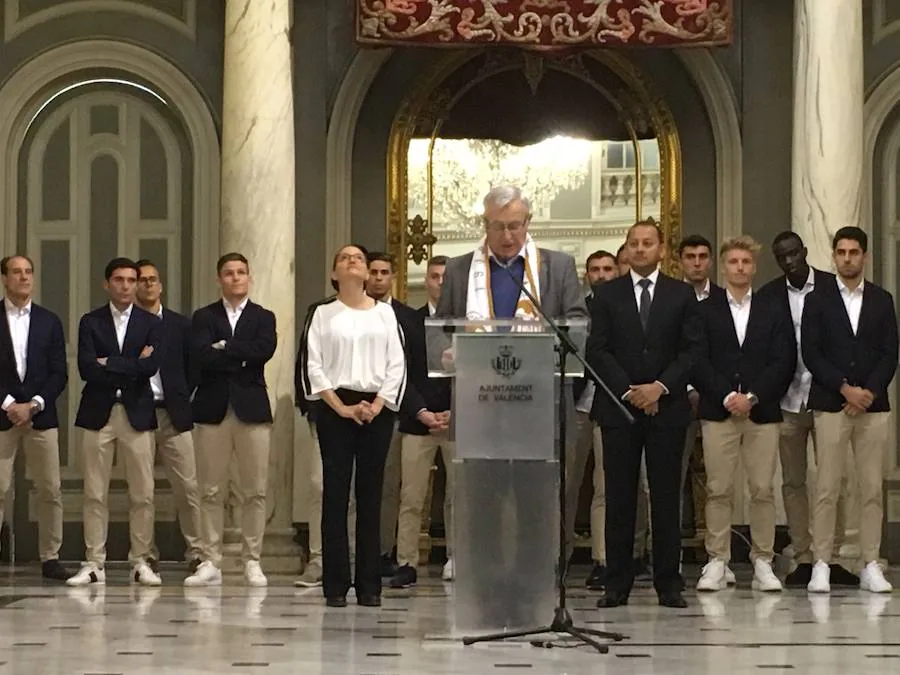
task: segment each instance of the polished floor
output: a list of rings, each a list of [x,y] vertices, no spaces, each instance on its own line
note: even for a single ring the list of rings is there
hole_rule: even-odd
[[[106,587],[74,589],[43,583],[34,569],[0,570],[0,674],[30,675],[243,673],[288,674],[475,674],[511,671],[554,674],[710,673],[735,675],[765,671],[814,672],[818,675],[859,672],[875,675],[900,673],[900,597],[876,596],[853,590],[837,590],[829,596],[811,598],[799,591],[767,596],[749,591],[749,569],[738,569],[738,589],[699,598],[691,591],[688,610],[661,610],[646,583],[633,594],[629,607],[601,611],[594,607],[595,594],[576,589],[571,594],[570,608],[577,624],[627,633],[629,639],[612,645],[607,656],[561,640],[552,648],[534,647],[527,640],[466,647],[448,635],[451,585],[440,582],[437,567],[411,591],[386,591],[382,609],[357,608],[352,599],[347,609],[325,609],[319,589],[295,590],[289,578],[271,578],[269,589],[246,589],[239,578],[228,578],[221,589],[183,589],[180,570],[164,570],[163,588],[129,587],[126,569],[110,572]],[[895,584],[900,580],[896,569],[890,576]]]

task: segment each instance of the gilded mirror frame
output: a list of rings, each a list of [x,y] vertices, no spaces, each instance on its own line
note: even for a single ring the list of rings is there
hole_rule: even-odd
[[[680,265],[673,253],[682,237],[682,164],[680,140],[671,110],[648,76],[620,52],[596,50],[562,58],[546,58],[536,53],[520,51],[493,58],[489,51],[485,67],[477,79],[456,91],[448,91],[443,85],[450,75],[467,62],[484,54],[485,50],[472,49],[450,53],[423,75],[401,104],[392,124],[387,154],[386,249],[397,261],[395,298],[406,301],[409,260],[419,264],[430,256],[432,247],[437,241],[431,232],[432,220],[430,211],[433,200],[429,197],[429,213],[424,217],[410,218],[408,212],[408,156],[410,144],[416,129],[432,128],[431,147],[455,101],[474,84],[505,70],[521,69],[526,79],[539,78],[542,68],[562,70],[600,91],[615,108],[635,144],[638,139],[638,130],[652,130],[658,143],[660,164],[660,222],[666,245],[666,257],[662,265],[663,271],[676,277],[680,275]],[[596,82],[583,65],[583,59],[594,59],[610,70],[624,85],[620,91],[611,92]],[[636,179],[641,181],[640,153],[636,152]]]

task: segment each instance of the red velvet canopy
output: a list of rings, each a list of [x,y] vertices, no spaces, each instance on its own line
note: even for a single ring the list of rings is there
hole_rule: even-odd
[[[732,41],[732,0],[358,0],[357,41],[363,44],[410,46],[454,46],[494,44],[539,49],[570,49],[574,47],[607,47],[640,46],[674,47],[726,45]]]

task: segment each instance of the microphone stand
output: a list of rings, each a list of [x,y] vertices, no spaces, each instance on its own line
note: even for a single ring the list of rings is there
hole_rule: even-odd
[[[566,586],[566,572],[568,560],[566,554],[566,517],[567,513],[566,496],[567,489],[566,462],[566,422],[567,414],[565,378],[567,356],[572,355],[582,365],[589,376],[600,386],[630,423],[634,422],[633,416],[586,360],[572,341],[567,331],[546,314],[539,302],[518,278],[512,272],[507,264],[501,264],[507,273],[533,305],[538,314],[558,340],[557,350],[559,354],[558,381],[559,468],[560,478],[558,498],[559,502],[559,553],[557,566],[558,600],[551,623],[545,626],[524,630],[491,634],[475,637],[463,637],[463,645],[470,645],[480,642],[489,642],[549,633],[568,634],[593,647],[602,654],[609,653],[609,647],[597,641],[596,637],[618,642],[627,638],[623,634],[576,626],[567,607]],[[546,646],[546,642],[534,640],[532,646]]]

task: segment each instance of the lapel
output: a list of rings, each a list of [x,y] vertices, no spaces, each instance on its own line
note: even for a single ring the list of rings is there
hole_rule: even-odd
[[[622,287],[622,306],[628,308],[625,313],[633,325],[630,330],[631,334],[643,336],[645,333],[640,321],[640,317],[637,303],[635,295],[635,287],[630,273],[623,277],[619,277],[623,280]]]
[[[723,289],[722,293],[718,294],[714,297],[712,296],[703,302],[713,302],[717,308],[719,316],[718,320],[724,328],[732,347],[738,352],[742,352],[743,348],[738,339],[736,328],[727,295],[727,291]],[[746,345],[750,334],[750,327],[753,321],[753,308],[754,306],[751,300],[751,314],[745,336],[744,344]]]
[[[117,336],[116,332],[115,323],[109,303],[106,304],[101,313],[101,318],[100,322],[101,330],[110,346],[110,353],[117,355],[121,355],[121,350],[119,349]],[[126,337],[127,340],[127,332]]]
[[[36,312],[34,302],[32,302],[29,324],[29,330],[26,345],[26,380],[29,373],[33,372],[32,361],[38,351],[35,345],[37,332],[41,330],[41,326],[39,316]],[[8,324],[4,319],[3,323],[6,324],[8,332]]]
[[[541,249],[538,249],[540,258],[539,273],[539,284],[541,293],[538,299],[543,306],[546,290],[549,286],[549,261],[545,250]]]
[[[669,287],[668,280],[660,270],[657,276],[650,306],[650,311],[645,334],[650,334],[655,326],[659,315],[666,307],[670,288]],[[635,298],[633,297],[633,305],[638,316],[638,323],[640,324],[639,314]]]
[[[872,284],[866,281],[864,282],[862,303],[857,330],[857,337],[862,336],[864,328],[867,328],[877,308],[872,306],[875,301],[873,293]]]
[[[248,299],[241,314],[236,323],[233,334],[236,336],[251,320],[251,319],[248,315],[251,311],[252,302]],[[230,330],[230,324],[229,324],[226,315],[226,322],[229,332]],[[223,310],[224,312],[224,305]]]
[[[855,337],[849,315],[839,288],[838,288],[836,282],[833,284],[834,288],[829,292],[835,307],[841,318],[841,322],[846,332],[852,340]],[[858,324],[858,330],[862,326],[863,310],[861,310],[860,316],[860,320]],[[865,299],[865,288],[864,286],[863,308],[866,304]]]
[[[144,345],[135,345],[135,335],[138,333],[139,327],[136,323],[141,320],[137,306],[133,305],[131,309],[131,314],[126,328],[126,332],[123,341],[122,354],[128,354],[133,353],[134,348],[137,347],[137,352],[140,352]]]
[[[227,337],[232,337],[232,330],[230,324],[224,305],[224,301],[220,298],[217,302],[213,303],[212,310],[215,320],[218,325],[220,334]]]
[[[17,372],[15,361],[15,356],[5,306],[5,301],[0,301],[0,340],[2,340],[2,348],[5,354],[13,368]]]

